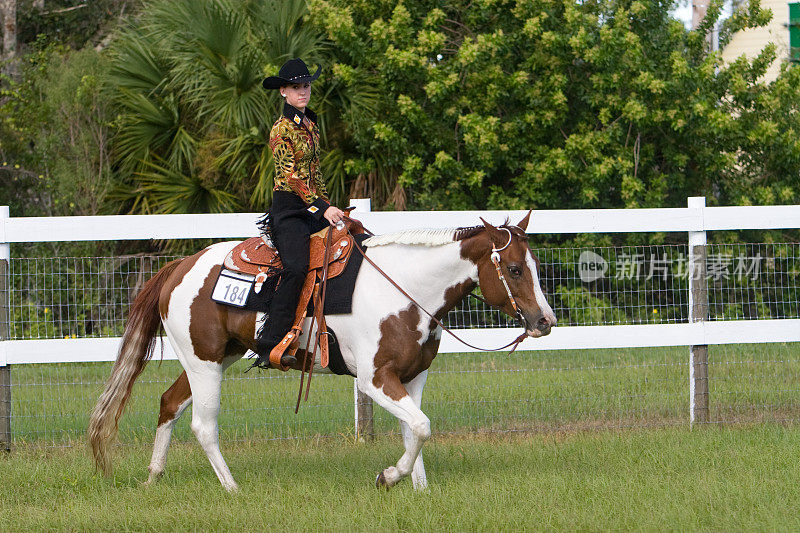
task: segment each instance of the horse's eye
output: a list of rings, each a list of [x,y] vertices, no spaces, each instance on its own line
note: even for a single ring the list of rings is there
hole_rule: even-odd
[[[515,265],[512,265],[508,267],[508,269],[510,273],[513,277],[517,277],[521,276],[522,272],[522,271],[519,267]]]

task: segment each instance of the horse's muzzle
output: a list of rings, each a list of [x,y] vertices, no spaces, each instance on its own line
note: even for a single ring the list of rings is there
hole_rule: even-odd
[[[548,315],[541,315],[536,321],[526,320],[526,333],[531,337],[536,338],[548,335],[551,331],[551,328],[556,325],[557,321],[554,315],[546,316]]]

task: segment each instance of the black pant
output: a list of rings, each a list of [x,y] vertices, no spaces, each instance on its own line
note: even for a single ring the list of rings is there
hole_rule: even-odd
[[[267,321],[258,338],[257,353],[268,356],[264,351],[270,350],[281,341],[293,324],[301,290],[309,267],[309,245],[310,235],[328,226],[327,221],[314,219],[307,212],[301,199],[291,193],[289,198],[276,194],[270,212],[272,219],[272,237],[279,254],[283,268],[278,285],[270,303]]]

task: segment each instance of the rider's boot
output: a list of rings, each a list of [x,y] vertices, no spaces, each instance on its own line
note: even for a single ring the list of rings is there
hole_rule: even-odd
[[[265,369],[272,368],[269,357],[271,352],[279,343],[266,339],[258,338],[256,342],[256,347],[254,351],[258,357],[251,366]],[[297,359],[292,355],[283,354],[281,358],[280,362],[283,367],[291,367],[297,363]]]

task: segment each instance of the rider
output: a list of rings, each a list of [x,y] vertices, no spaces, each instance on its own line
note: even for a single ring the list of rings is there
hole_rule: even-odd
[[[259,332],[255,350],[258,355],[255,366],[268,368],[270,351],[281,341],[292,325],[302,286],[309,267],[309,242],[311,234],[342,221],[345,213],[337,207],[330,205],[320,166],[320,135],[316,114],[307,107],[311,94],[311,82],[319,78],[321,67],[312,76],[302,59],[291,59],[281,67],[277,76],[267,77],[262,84],[265,90],[278,89],[285,100],[282,113],[272,127],[269,142],[276,168],[272,204],[269,210],[269,229],[283,266],[279,283],[270,303],[267,322]],[[280,362],[287,367],[297,361],[293,356],[284,356]]]

